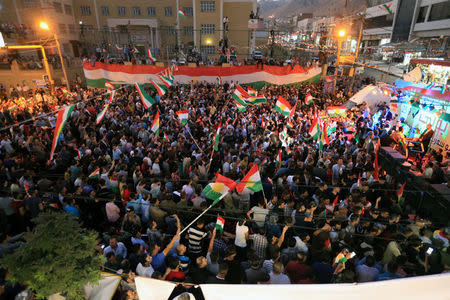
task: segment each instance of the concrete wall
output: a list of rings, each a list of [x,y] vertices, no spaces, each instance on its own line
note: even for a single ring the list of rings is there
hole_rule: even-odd
[[[16,86],[17,84],[21,84],[26,83],[30,87],[36,87],[36,84],[32,81],[38,80],[42,80],[44,75],[46,75],[45,69],[35,70],[24,70],[20,68],[16,61],[11,62],[11,70],[0,70],[0,83],[7,87],[11,85]],[[83,76],[81,64],[74,64],[66,68],[69,81],[75,80],[77,74]],[[64,77],[61,69],[55,69],[50,65],[51,74],[56,85],[57,84],[61,83]]]

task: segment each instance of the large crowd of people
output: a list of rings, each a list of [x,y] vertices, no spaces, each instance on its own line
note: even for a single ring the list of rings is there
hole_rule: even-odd
[[[73,87],[71,96],[58,91],[55,96],[44,90],[35,90],[25,96],[23,90],[12,100],[9,94],[2,103],[0,121],[2,129],[0,147],[0,167],[2,240],[1,257],[20,244],[10,238],[32,227],[31,219],[48,210],[57,210],[71,214],[87,228],[94,229],[99,233],[99,251],[107,258],[103,271],[124,275],[119,290],[124,298],[135,298],[134,275],[182,283],[207,284],[293,284],[366,282],[445,272],[450,269],[449,228],[418,216],[410,217],[407,197],[399,198],[397,192],[403,182],[382,170],[374,177],[375,153],[386,130],[376,130],[366,105],[348,112],[345,117],[326,117],[326,106],[342,104],[347,98],[342,91],[336,96],[323,94],[321,84],[303,84],[299,86],[265,86],[257,92],[267,97],[267,103],[247,107],[246,111],[238,111],[231,96],[237,83],[226,82],[221,86],[199,82],[186,86],[174,84],[162,98],[152,90],[147,91],[158,101],[148,111],[144,109],[134,86],[121,86],[102,122],[96,126],[96,118],[109,97],[105,90]],[[202,194],[203,189],[218,173],[235,181],[240,181],[256,163],[262,176],[263,191],[254,193],[246,189],[240,194],[234,189],[193,225],[180,234],[181,230],[213,202]],[[51,112],[70,102],[76,105],[59,139],[53,160],[49,159],[56,118]],[[330,132],[329,143],[319,151],[319,144],[308,133],[316,113],[324,117],[330,129],[334,124],[337,130]],[[280,95],[297,108],[291,119],[293,127],[285,131],[288,119],[272,108]],[[189,123],[183,127],[175,112],[189,110]],[[160,114],[159,136],[150,130],[156,111]],[[218,214],[225,220],[223,232],[214,228]],[[221,123],[218,151],[213,150],[214,135]],[[16,103],[21,96],[32,101],[20,107]],[[312,104],[303,101],[309,92],[315,98]],[[440,158],[435,156],[433,164],[442,171]],[[436,176],[437,181],[445,182],[445,176]],[[97,168],[98,177],[89,177]],[[281,161],[276,158],[280,149]],[[381,102],[378,109],[386,109]],[[402,125],[394,122],[393,128]]]

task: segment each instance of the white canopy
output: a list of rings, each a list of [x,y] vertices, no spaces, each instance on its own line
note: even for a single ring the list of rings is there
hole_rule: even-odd
[[[350,108],[356,105],[358,105],[364,102],[368,104],[370,108],[381,102],[385,102],[389,104],[390,102],[390,93],[385,94],[383,89],[374,85],[370,85],[365,87],[349,99],[349,101],[346,105],[347,108]]]

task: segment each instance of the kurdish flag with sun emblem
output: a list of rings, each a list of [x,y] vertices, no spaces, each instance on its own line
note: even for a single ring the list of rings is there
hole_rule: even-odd
[[[160,128],[159,123],[160,123],[159,116],[159,110],[158,110],[154,119],[153,123],[151,127],[151,131],[155,133],[157,135],[159,135],[159,126]]]
[[[166,91],[162,88],[162,86],[154,82],[153,80],[149,79],[149,81],[152,86],[157,92],[160,97],[163,97],[161,96],[165,95]]]
[[[254,164],[252,168],[250,170],[241,181],[241,182],[236,185],[236,191],[241,194],[245,187],[246,188],[254,192],[256,192],[261,191],[263,187],[262,186],[261,178],[257,164]]]
[[[189,111],[185,110],[186,111],[180,111],[176,112],[177,116],[179,117],[180,121],[184,127],[187,124],[188,120]]]
[[[214,201],[211,206],[213,206],[219,202],[226,194],[235,188],[236,184],[233,180],[219,174],[217,174],[216,177],[216,182],[212,183],[210,183],[203,189],[202,194],[204,194],[206,198],[210,199]]]
[[[246,106],[247,105],[246,100],[250,99],[250,96],[239,84],[234,91],[232,95],[232,98],[237,102],[244,106]]]
[[[280,96],[279,96],[275,105],[275,110],[284,115],[285,116],[289,116],[291,111],[291,107],[288,101],[282,97]]]

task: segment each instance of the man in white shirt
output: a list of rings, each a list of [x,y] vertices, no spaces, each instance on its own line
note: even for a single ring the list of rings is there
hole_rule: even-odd
[[[257,226],[261,228],[264,227],[266,217],[269,213],[269,210],[266,208],[264,208],[264,204],[263,201],[259,201],[258,204],[258,206],[254,206],[252,209],[247,212],[247,216],[251,219],[251,214],[253,214],[253,220],[256,224]]]

